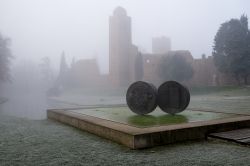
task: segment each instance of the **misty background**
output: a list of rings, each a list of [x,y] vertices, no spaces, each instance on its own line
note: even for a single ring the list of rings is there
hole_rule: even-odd
[[[142,53],[151,53],[152,37],[165,36],[171,38],[171,45],[173,50],[189,50],[194,58],[200,58],[202,54],[211,55],[214,37],[219,28],[222,23],[233,18],[237,18],[243,14],[250,15],[250,2],[246,0],[222,0],[218,1],[204,0],[200,1],[196,0],[183,1],[183,0],[117,0],[107,0],[103,1],[97,0],[0,0],[0,33],[5,37],[11,39],[10,48],[14,58],[11,61],[11,83],[6,84],[0,88],[1,92],[0,97],[4,97],[8,98],[8,102],[1,106],[2,112],[6,112],[9,114],[38,119],[47,117],[45,111],[48,106],[46,95],[46,91],[52,86],[58,75],[62,52],[65,53],[66,62],[69,66],[73,59],[77,60],[82,59],[97,58],[101,73],[108,73],[109,51],[109,18],[117,6],[121,6],[126,9],[127,13],[132,19],[132,43],[138,46]],[[87,96],[80,98],[72,92],[67,99],[73,101],[84,104],[92,104],[97,102],[106,103],[121,103],[123,99],[116,97],[106,99],[103,97],[98,98]],[[42,66],[44,65],[51,69],[51,84],[44,76]],[[44,57],[49,57],[49,63],[44,63]]]
[[[222,0],[218,1],[204,0],[201,1],[195,0],[184,1],[180,0],[135,0],[107,0],[103,1],[97,0],[0,0],[0,32],[11,39],[11,49],[15,59],[12,66],[27,60],[39,64],[42,57],[47,56],[51,59],[51,64],[54,69],[58,71],[61,52],[65,51],[67,63],[71,63],[73,56],[76,60],[97,57],[100,68],[102,73],[108,73],[108,19],[112,14],[115,7],[120,6],[124,7],[127,11],[128,15],[132,17],[132,36],[133,43],[139,47],[140,51],[145,52],[151,52],[151,38],[164,35],[171,38],[173,50],[190,50],[192,55],[196,58],[200,58],[201,54],[211,55],[213,42],[214,37],[221,23],[232,18],[237,18],[242,14],[250,15],[250,2],[246,0]]]

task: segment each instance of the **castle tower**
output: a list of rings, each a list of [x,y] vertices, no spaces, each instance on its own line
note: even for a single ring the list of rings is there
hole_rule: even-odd
[[[115,86],[125,86],[132,82],[133,77],[131,71],[131,67],[133,68],[134,59],[133,54],[134,46],[132,45],[131,34],[131,19],[127,14],[124,8],[120,7],[117,7],[114,11],[112,16],[110,16],[109,21],[109,73],[111,81]]]

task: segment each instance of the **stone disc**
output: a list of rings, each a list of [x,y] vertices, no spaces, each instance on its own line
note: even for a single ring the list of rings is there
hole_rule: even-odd
[[[126,101],[129,108],[135,113],[141,115],[147,114],[153,111],[157,106],[157,90],[154,85],[150,84],[146,82],[140,81],[134,82],[136,83],[131,84],[127,91],[126,96]]]
[[[165,112],[169,113],[170,114],[175,114],[181,112],[185,110],[189,104],[190,100],[190,95],[189,91],[186,87],[175,81],[168,81],[164,83],[158,88],[157,105]]]

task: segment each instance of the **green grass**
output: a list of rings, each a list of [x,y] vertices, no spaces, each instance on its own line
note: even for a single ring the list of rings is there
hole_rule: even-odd
[[[151,113],[147,115],[137,115],[131,111],[128,107],[111,107],[109,108],[87,109],[83,109],[71,110],[72,112],[76,112],[82,114],[96,117],[100,118],[130,125],[140,127],[150,127],[154,126],[167,125],[184,123],[202,121],[232,117],[236,115],[208,112],[194,111],[186,110],[180,113],[175,115],[171,115],[166,113],[162,111],[158,108]]]
[[[166,115],[158,116],[146,115],[142,116],[138,115],[136,115],[128,117],[128,123],[137,126],[149,127],[152,126],[168,125],[175,124],[184,123],[188,122],[188,120],[185,116],[181,115]]]

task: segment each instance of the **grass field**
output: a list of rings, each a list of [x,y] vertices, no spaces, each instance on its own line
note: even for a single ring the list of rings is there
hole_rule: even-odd
[[[197,89],[193,89],[191,92],[191,99],[189,107],[191,109],[197,109],[210,110],[214,111],[231,113],[246,114],[250,115],[250,87],[215,87],[211,88],[204,88],[204,90],[201,89],[203,88]]]
[[[198,110],[209,110],[221,112],[235,113],[244,114],[250,114],[250,87],[238,87],[228,86],[226,87],[202,87],[190,88],[191,100],[188,108]],[[110,91],[106,90],[99,91],[81,90],[73,90],[65,91],[61,96],[53,98],[58,101],[62,101],[69,104],[74,104],[79,106],[101,104],[105,105],[120,104],[126,104],[125,98],[126,90],[119,90],[115,89]]]
[[[248,166],[250,163],[249,147],[230,143],[220,142],[212,140],[192,142],[188,142],[176,144],[141,150],[131,150],[123,146],[82,131],[76,129],[50,120],[30,120],[5,116],[0,116],[0,130],[1,134],[0,139],[0,166],[10,165],[8,166],[19,165],[21,166],[26,165],[83,165],[164,165],[217,165],[235,165]]]
[[[140,150],[131,150],[123,146],[99,137],[59,123],[45,119],[41,120],[32,120],[30,117],[24,118],[6,115],[7,111],[3,111],[0,104],[0,165],[21,165],[77,165],[182,165],[232,165],[239,166],[250,165],[250,151],[249,147],[232,143],[213,140],[207,140],[191,142],[187,142]],[[246,87],[237,88],[233,87],[211,88],[199,88],[191,90],[192,97],[189,108],[200,109],[207,109],[248,114],[250,106],[249,102],[250,92],[250,88]],[[124,101],[122,96],[117,93],[110,92],[110,96],[97,96],[96,99],[92,96],[90,101],[87,101],[88,97],[82,92],[75,95],[71,92],[55,99],[58,100],[65,100],[73,106],[74,104],[117,103]],[[62,102],[60,106],[66,106],[69,104]],[[138,122],[138,118],[130,120]]]

